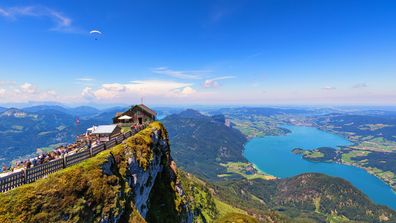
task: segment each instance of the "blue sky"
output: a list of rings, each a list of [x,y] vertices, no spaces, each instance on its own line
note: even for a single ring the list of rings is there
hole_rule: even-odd
[[[241,1],[81,1],[59,0],[55,1],[0,1],[0,103],[18,103],[30,101],[56,101],[68,104],[130,104],[139,102],[142,96],[147,104],[322,104],[340,105],[349,104],[396,105],[396,1],[353,1],[349,0],[309,1],[281,1],[277,0]],[[93,29],[103,32],[97,40],[88,33]]]

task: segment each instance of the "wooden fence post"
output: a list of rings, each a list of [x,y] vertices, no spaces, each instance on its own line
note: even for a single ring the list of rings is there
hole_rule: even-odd
[[[66,168],[67,166],[67,159],[66,158],[67,154],[65,153],[63,157],[63,168]]]
[[[24,180],[23,180],[25,185],[26,184],[28,183],[27,180],[28,179],[27,172],[28,174],[27,169],[24,169],[23,172],[24,176]]]

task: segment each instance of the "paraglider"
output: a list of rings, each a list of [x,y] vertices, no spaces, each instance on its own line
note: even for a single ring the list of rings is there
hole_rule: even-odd
[[[102,32],[98,30],[91,30],[90,33],[95,39],[96,41],[98,39],[101,34],[102,36]]]

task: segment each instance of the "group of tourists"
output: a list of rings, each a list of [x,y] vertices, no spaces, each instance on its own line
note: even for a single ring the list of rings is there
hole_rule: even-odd
[[[43,152],[39,154],[32,158],[27,159],[22,161],[16,161],[13,165],[7,166],[6,164],[2,164],[2,172],[0,173],[0,177],[6,176],[14,172],[18,172],[30,168],[62,158],[66,155],[70,155],[87,150],[100,144],[99,138],[94,135],[89,134],[85,134],[77,137],[77,142],[67,145],[63,145],[49,152]],[[146,124],[135,124],[130,127],[133,133],[138,132],[144,128],[145,128]]]
[[[76,142],[68,145],[64,145],[60,146],[53,150],[49,152],[43,152],[39,154],[34,157],[20,161],[16,161],[13,165],[9,166],[2,164],[2,173],[0,173],[0,177],[8,175],[14,172],[17,172],[49,162],[57,159],[62,158],[66,155],[70,155],[76,153],[84,151],[89,148],[95,146],[100,143],[98,139],[92,136],[86,135],[81,135]]]

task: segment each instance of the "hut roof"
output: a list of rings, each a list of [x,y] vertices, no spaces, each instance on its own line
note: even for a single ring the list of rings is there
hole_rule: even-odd
[[[135,105],[137,106],[141,108],[141,109],[154,116],[158,115],[157,114],[155,111],[149,108],[145,105],[143,104],[139,104],[141,105]]]
[[[111,125],[100,125],[95,128],[92,132],[94,134],[109,134],[114,132],[114,131],[117,127],[117,125],[115,124]]]

